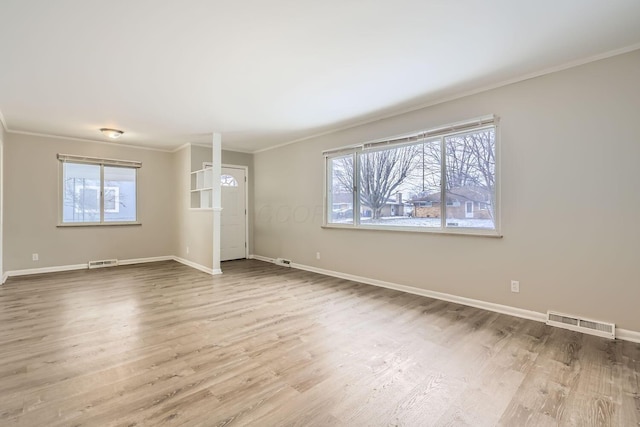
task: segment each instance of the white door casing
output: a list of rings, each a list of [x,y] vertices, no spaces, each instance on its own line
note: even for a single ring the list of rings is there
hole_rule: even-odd
[[[465,204],[465,217],[468,218],[473,218],[474,216],[473,206],[473,202],[471,201],[466,201]]]
[[[247,193],[246,182],[246,168],[242,167],[223,166],[221,176],[221,204],[222,208],[221,217],[221,261],[245,258],[247,257],[247,235],[246,231],[247,227],[246,197]]]

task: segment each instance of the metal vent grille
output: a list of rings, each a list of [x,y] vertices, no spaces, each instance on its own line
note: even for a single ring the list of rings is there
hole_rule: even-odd
[[[88,266],[89,269],[100,268],[106,267],[117,266],[118,264],[118,260],[116,259],[111,259],[109,260],[101,260],[89,261]]]
[[[286,267],[291,267],[291,260],[282,258],[278,258],[275,260],[275,264],[280,265]]]
[[[615,324],[597,321],[549,311],[547,314],[547,319],[546,324],[567,329],[607,338],[615,339]]]

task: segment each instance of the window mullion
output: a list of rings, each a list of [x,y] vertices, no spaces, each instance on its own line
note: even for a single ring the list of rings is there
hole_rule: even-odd
[[[352,206],[354,206],[353,213],[353,227],[360,227],[360,195],[360,155],[358,151],[353,154],[353,201]]]
[[[440,210],[441,222],[440,229],[446,229],[446,190],[447,186],[446,171],[446,154],[445,137],[440,137],[441,161],[441,167],[440,190]]]
[[[104,223],[104,205],[105,207],[104,200],[104,165],[101,165],[100,168],[100,223]]]

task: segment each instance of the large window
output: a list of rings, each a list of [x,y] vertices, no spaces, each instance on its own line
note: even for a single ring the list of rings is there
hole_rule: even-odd
[[[378,141],[325,153],[327,174],[326,225],[333,226],[424,231],[439,231],[497,235],[498,215],[496,177],[496,121],[492,116],[465,123],[388,140]]]
[[[61,165],[61,225],[88,225],[137,223],[137,171],[141,164],[137,162],[92,158],[58,154]]]

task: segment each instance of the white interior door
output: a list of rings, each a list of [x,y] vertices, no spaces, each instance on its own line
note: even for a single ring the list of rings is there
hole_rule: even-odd
[[[247,224],[246,201],[246,171],[244,168],[222,167],[221,176],[221,204],[222,208],[221,217],[221,261],[246,258],[246,230]]]

